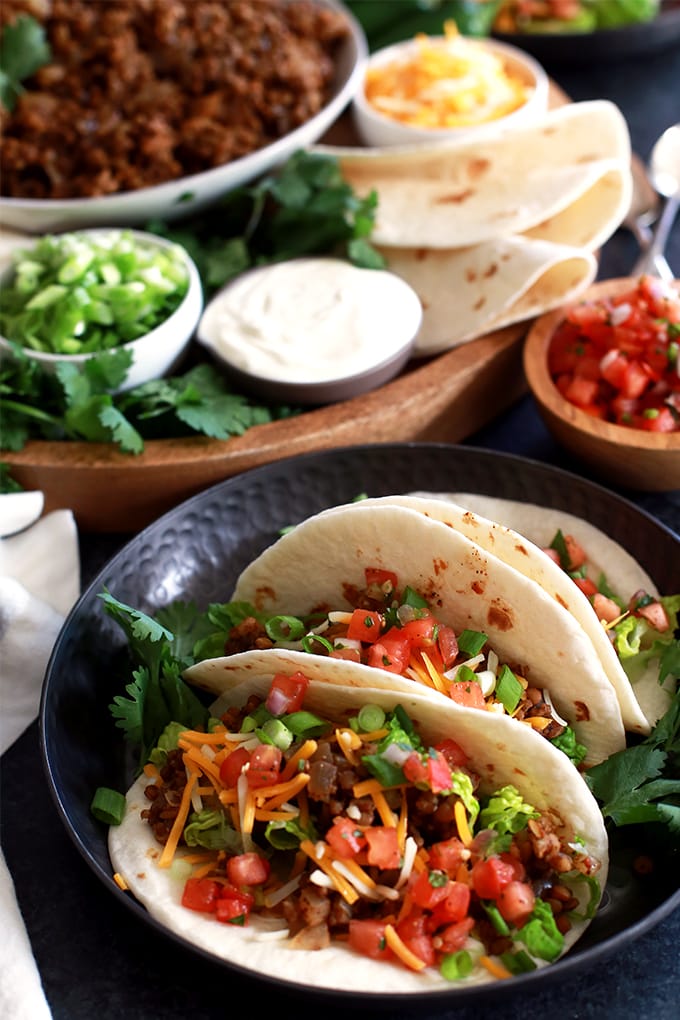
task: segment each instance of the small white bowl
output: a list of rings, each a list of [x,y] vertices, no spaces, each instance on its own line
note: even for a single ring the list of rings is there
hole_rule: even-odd
[[[324,256],[312,256],[252,269],[231,281],[208,303],[198,325],[196,339],[239,386],[261,397],[304,405],[320,405],[347,400],[381,386],[397,375],[411,358],[422,320],[422,304],[410,285],[385,269],[360,269],[343,260]]]
[[[531,90],[525,103],[509,114],[479,124],[441,128],[424,128],[402,122],[381,113],[367,100],[363,83],[354,96],[352,107],[352,118],[359,137],[363,144],[373,147],[401,146],[443,140],[474,138],[498,129],[526,123],[547,111],[549,100],[549,79],[543,67],[532,57],[520,49],[493,39],[464,38],[464,46],[492,53],[502,59],[506,71],[518,78]],[[378,50],[369,59],[366,70],[406,58],[417,51],[418,43],[416,38]],[[429,43],[445,45],[445,36],[429,37]]]
[[[168,374],[179,361],[191,341],[203,307],[203,291],[198,269],[186,250],[164,238],[146,232],[124,230],[147,245],[154,245],[160,248],[179,250],[185,260],[189,283],[187,291],[181,303],[167,319],[148,333],[113,350],[123,349],[132,351],[133,359],[123,384],[114,391],[118,394]],[[39,362],[46,371],[53,372],[60,361],[80,365],[94,356],[95,352],[82,354],[66,355],[41,352],[28,347],[22,347],[23,354]],[[77,231],[78,234],[98,235],[122,232],[120,228],[97,228],[90,230]],[[7,266],[0,275],[0,287],[10,282],[15,271],[13,266]],[[4,336],[0,335],[0,357],[12,353],[12,346]],[[29,249],[37,243],[37,238],[27,236],[25,248]]]

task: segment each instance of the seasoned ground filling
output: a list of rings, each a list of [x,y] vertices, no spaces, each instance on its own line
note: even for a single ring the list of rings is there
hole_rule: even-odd
[[[12,113],[0,107],[3,142],[0,152],[0,190],[3,195],[18,198],[57,199],[106,195],[154,185],[225,164],[277,140],[313,117],[327,100],[334,73],[333,58],[341,39],[348,33],[343,16],[303,0],[143,0],[5,0],[0,6],[0,26],[13,23],[20,14],[30,14],[44,24],[53,59],[22,84],[25,89]]]
[[[558,928],[564,934],[572,927],[568,912],[577,908],[578,902],[561,877],[568,872],[589,875],[597,870],[597,863],[580,851],[577,844],[566,844],[559,834],[559,820],[545,812],[539,818],[530,819],[526,828],[515,835],[509,852],[521,861],[535,894],[550,906]],[[351,906],[335,891],[312,883],[306,873],[298,888],[273,909],[258,908],[258,912],[284,918],[295,946],[310,949],[324,948],[334,938],[346,939],[350,919],[389,917],[395,910],[394,900],[378,902],[361,899]],[[352,787],[367,774],[361,766],[355,767],[327,740],[321,739],[316,752],[304,767],[312,776],[306,789],[312,814],[320,832],[327,830],[335,816],[349,813],[358,825],[381,824],[371,797],[354,798]],[[408,792],[408,833],[421,848],[449,839],[457,833],[454,814],[455,796],[435,794],[430,790],[413,787]],[[145,794],[150,806],[142,812],[160,845],[167,841],[186,781],[186,772],[181,750],[170,751],[157,780],[146,787]],[[513,939],[499,934],[478,903],[470,910],[488,954],[500,954],[510,950]],[[260,699],[251,699],[242,710],[230,710],[222,719],[229,731],[238,731],[243,718],[255,709]],[[464,864],[471,854],[483,854],[484,841],[492,834],[487,830],[478,833],[469,849],[460,842],[460,861]],[[389,884],[390,874],[367,866],[366,871],[378,881]],[[386,790],[385,795],[393,810],[399,811],[398,792]],[[227,855],[221,851],[213,875],[223,874]],[[205,798],[203,807],[220,809],[219,801]],[[475,787],[478,780],[468,769],[460,768],[470,776]],[[374,748],[367,743],[363,751],[369,755]]]

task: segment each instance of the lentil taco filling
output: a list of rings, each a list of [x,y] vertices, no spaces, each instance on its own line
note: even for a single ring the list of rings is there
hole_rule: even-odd
[[[565,769],[566,787],[584,810],[584,833],[577,833],[556,807],[529,803],[518,787],[528,785],[524,770],[516,768],[518,784],[490,780],[497,767],[487,759],[489,736],[480,732],[479,751],[471,757],[470,737],[480,716],[452,704],[451,718],[437,721],[442,737],[431,744],[431,726],[421,727],[415,717],[433,712],[429,699],[416,695],[405,705],[385,691],[360,692],[311,682],[300,670],[264,679],[247,698],[242,689],[215,703],[209,732],[190,731],[175,723],[167,729],[128,799],[128,818],[109,832],[113,864],[136,893],[145,876],[130,854],[126,829],[131,813],[141,816],[158,850],[136,855],[167,875],[169,895],[180,904],[176,909],[214,926],[248,930],[279,948],[317,951],[338,945],[359,956],[419,975],[434,969],[443,981],[508,977],[557,959],[593,916],[606,874],[606,840],[596,806],[575,770],[546,746],[548,768]],[[456,714],[462,740],[456,741]],[[499,775],[507,776],[499,755]],[[327,703],[333,711],[318,712]]]

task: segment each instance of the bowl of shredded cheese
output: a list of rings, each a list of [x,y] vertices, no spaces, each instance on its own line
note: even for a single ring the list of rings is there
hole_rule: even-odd
[[[545,70],[534,58],[515,47],[492,39],[469,38],[460,34],[454,22],[446,22],[444,36],[417,35],[413,38],[377,51],[369,58],[361,87],[354,96],[352,111],[355,126],[362,143],[371,146],[395,146],[434,141],[441,138],[464,137],[528,121],[548,108],[549,81]]]

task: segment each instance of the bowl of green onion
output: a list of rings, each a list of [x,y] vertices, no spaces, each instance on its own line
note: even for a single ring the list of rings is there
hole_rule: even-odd
[[[191,341],[203,307],[203,291],[197,267],[183,247],[151,233],[119,228],[100,228],[60,234],[48,234],[13,251],[11,264],[0,275],[0,357],[24,355],[39,362],[43,369],[53,373],[65,362],[80,367],[94,358],[106,357],[109,361],[108,379],[117,379],[113,392],[122,392],[169,373],[180,360]]]

